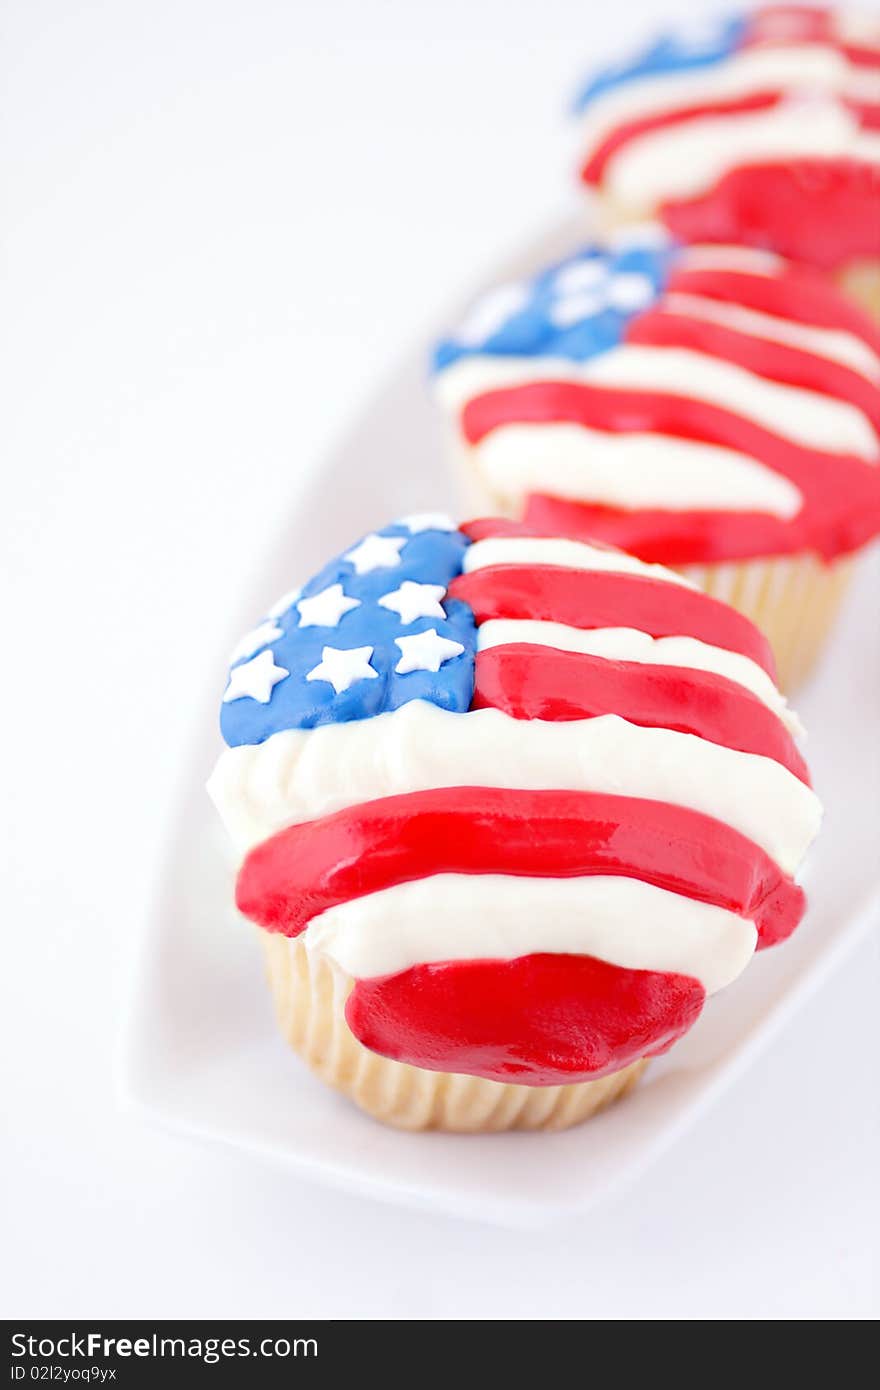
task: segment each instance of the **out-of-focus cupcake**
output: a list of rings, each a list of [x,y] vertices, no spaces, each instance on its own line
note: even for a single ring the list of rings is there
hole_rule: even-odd
[[[580,177],[592,194],[597,225],[603,229],[658,216],[683,240],[745,243],[772,250],[831,272],[876,315],[880,309],[880,15],[794,5],[770,5],[723,16],[696,17],[694,23],[659,37],[626,61],[600,71],[584,88],[578,100]]]
[[[631,1088],[649,1057],[666,1050],[696,1021],[706,998],[738,977],[756,949],[785,939],[802,916],[805,898],[793,878],[819,823],[820,807],[793,739],[799,725],[775,686],[767,641],[740,615],[661,568],[586,542],[532,537],[509,521],[454,524],[430,514],[410,517],[364,537],[273,610],[237,648],[222,704],[223,751],[209,788],[239,854],[236,903],[259,928],[282,1032],[315,1072],[371,1114],[397,1127],[477,1131],[562,1128],[582,1120]]]
[[[526,281],[499,286],[485,295],[435,353],[436,390],[448,418],[454,464],[464,483],[466,509],[525,519],[539,532],[595,538],[620,547],[645,560],[672,566],[758,623],[772,641],[783,688],[790,689],[810,670],[831,627],[856,555],[880,530],[880,334],[866,313],[840,293],[821,273],[752,248],[678,245],[655,223],[619,233],[613,246],[588,246]]]

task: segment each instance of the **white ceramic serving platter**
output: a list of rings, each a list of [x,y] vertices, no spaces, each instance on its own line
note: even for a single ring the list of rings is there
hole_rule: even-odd
[[[123,1095],[156,1122],[199,1138],[220,1141],[285,1166],[300,1177],[397,1203],[513,1226],[546,1226],[585,1209],[630,1182],[707,1110],[737,1076],[757,1059],[776,1033],[880,917],[878,846],[880,764],[880,555],[864,563],[821,672],[796,702],[810,732],[808,756],[826,811],[825,827],[808,864],[809,915],[787,945],[758,956],[736,984],[710,1002],[698,1023],[670,1055],[652,1065],[636,1094],[584,1126],[558,1135],[447,1136],[401,1134],[379,1126],[319,1083],[276,1035],[253,929],[232,909],[232,869],[220,827],[203,786],[221,746],[216,721],[217,666],[208,676],[193,754],[180,795],[133,979],[122,1061]],[[426,351],[416,351],[349,431],[300,500],[257,593],[239,614],[244,632],[280,593],[287,591],[359,535],[399,514],[456,506],[441,458],[440,428],[425,382]],[[751,1084],[762,1086],[761,1069],[755,1068]]]

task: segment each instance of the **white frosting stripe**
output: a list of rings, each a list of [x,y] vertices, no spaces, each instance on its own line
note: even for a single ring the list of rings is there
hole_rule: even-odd
[[[769,92],[807,89],[816,92],[856,94],[868,99],[864,79],[838,51],[813,45],[745,49],[722,63],[689,72],[678,69],[628,82],[591,102],[584,115],[580,131],[587,147],[596,148],[617,128],[634,120],[671,113],[688,107],[734,101]],[[876,90],[876,79],[868,90]]]
[[[348,974],[361,978],[397,973],[420,963],[481,959],[511,959],[538,952],[590,955],[625,968],[679,973],[698,979],[710,995],[730,983],[748,964],[757,942],[754,924],[720,907],[703,903],[638,880],[621,876],[589,876],[561,879],[483,875],[442,874],[396,885],[329,909],[312,920],[305,933],[306,946],[329,956]]]
[[[782,256],[764,249],[719,243],[691,245],[683,249],[678,268],[687,271],[713,271],[775,277],[783,271],[788,263]]]
[[[862,411],[849,403],[824,394],[767,380],[737,365],[692,349],[628,345],[589,360],[583,379],[594,385],[687,396],[753,420],[770,432],[810,449],[854,455],[876,462],[880,449],[876,434]]]
[[[682,576],[660,565],[641,561],[621,551],[563,538],[505,537],[489,537],[471,545],[464,553],[463,572],[468,573],[484,568],[507,565],[524,565],[549,566],[588,571],[641,575],[656,581],[672,583],[692,588],[698,587]]]
[[[718,674],[749,690],[775,713],[793,734],[803,733],[800,723],[766,672],[747,657],[687,636],[652,638],[649,634],[630,628],[581,629],[551,621],[494,619],[482,624],[478,632],[478,651],[513,643],[535,644],[571,652],[589,654],[619,661],[664,665]]]
[[[796,515],[804,502],[801,491],[788,479],[748,455],[717,445],[649,433],[611,433],[568,422],[550,423],[516,423],[497,427],[471,448],[471,456],[487,488],[496,497],[517,504],[530,493],[544,493],[555,497],[634,510],[641,508],[717,510],[766,513],[787,520]]]
[[[661,201],[694,198],[713,186],[729,168],[745,164],[799,159],[848,157],[871,164],[880,163],[880,134],[861,130],[854,115],[834,100],[822,102],[786,102],[761,112],[708,116],[659,128],[629,140],[610,156],[603,175],[603,188],[621,202],[640,208],[649,207]]]
[[[673,292],[662,297],[655,308],[672,314],[704,320],[746,335],[789,346],[854,370],[876,385],[880,380],[880,359],[864,340],[849,332],[812,326],[738,305],[704,296]],[[686,269],[697,269],[688,262]]]
[[[587,790],[650,798],[694,809],[726,823],[762,847],[787,875],[793,874],[819,826],[822,811],[816,795],[783,766],[768,757],[731,750],[688,734],[633,725],[614,715],[572,722],[519,721],[493,708],[455,715],[420,700],[367,720],[278,733],[260,745],[229,748],[220,756],[208,788],[234,840],[243,852],[285,825],[315,818],[364,801],[436,787],[477,786]]]
[[[810,449],[853,455],[875,462],[880,454],[877,437],[867,417],[855,406],[832,395],[769,380],[731,362],[694,349],[621,343],[613,350],[580,362],[559,358],[503,358],[484,356],[462,359],[439,375],[437,391],[447,408],[458,411],[476,397],[490,391],[542,380],[574,382],[612,388],[682,396],[716,406],[755,422],[773,434]],[[863,349],[877,365],[874,355],[862,344]],[[803,329],[808,335],[822,330]],[[849,335],[828,334],[835,339]],[[738,315],[753,312],[736,309]]]

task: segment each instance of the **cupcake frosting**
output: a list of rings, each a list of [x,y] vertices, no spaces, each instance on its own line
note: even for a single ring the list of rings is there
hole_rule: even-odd
[[[454,524],[429,515],[406,519],[366,536],[273,610],[236,650],[221,708],[226,743],[208,787],[240,855],[237,906],[267,931],[299,938],[354,979],[345,1017],[358,1040],[382,1055],[425,1068],[542,1085],[593,1079],[667,1047],[695,1021],[707,996],[734,980],[757,949],[787,937],[803,913],[803,895],[793,876],[819,824],[820,808],[794,740],[798,722],[777,690],[767,642],[747,620],[669,572],[600,545],[564,540],[507,521]]]
[[[512,513],[559,532],[603,539],[649,560],[678,565],[811,551],[829,559],[857,548],[880,530],[880,335],[869,319],[817,273],[762,250],[720,245],[682,246],[657,225],[645,225],[603,247],[587,246],[525,281],[499,286],[480,299],[456,331],[438,345],[435,358],[437,394],[454,419],[484,487]]]
[[[658,38],[631,59],[600,72],[585,85],[575,106],[582,125],[582,179],[621,207],[658,210],[671,228],[685,239],[745,240],[827,268],[880,252],[880,16],[795,5],[771,5],[731,15],[706,17]]]

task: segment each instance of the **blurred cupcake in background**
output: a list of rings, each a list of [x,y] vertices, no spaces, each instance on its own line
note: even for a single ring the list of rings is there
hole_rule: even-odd
[[[667,1050],[693,1026],[710,996],[734,982],[758,950],[783,941],[799,923],[806,903],[795,876],[820,823],[821,809],[795,741],[800,724],[775,686],[767,641],[746,619],[669,572],[603,546],[531,534],[514,523],[486,520],[461,526],[431,513],[403,518],[360,539],[272,609],[234,653],[220,710],[225,743],[208,787],[238,853],[236,905],[258,928],[281,1032],[318,1076],[373,1116],[401,1128],[482,1132],[567,1128],[631,1090],[649,1058]]]
[[[790,688],[808,673],[830,629],[857,554],[880,530],[880,334],[868,316],[818,272],[764,251],[734,246],[680,246],[655,224],[629,229],[607,247],[588,246],[526,280],[500,285],[478,300],[464,320],[435,350],[436,391],[448,420],[452,458],[462,482],[465,508],[525,520],[537,534],[570,535],[619,546],[644,560],[672,566],[755,621],[771,639],[783,688]]]
[[[576,103],[581,180],[593,195],[595,227],[604,230],[657,215],[683,240],[733,242],[769,249],[830,272],[874,313],[880,315],[880,15],[794,5],[769,5],[722,16],[703,16],[653,40],[627,60],[602,70],[585,84]]]

